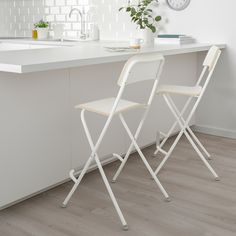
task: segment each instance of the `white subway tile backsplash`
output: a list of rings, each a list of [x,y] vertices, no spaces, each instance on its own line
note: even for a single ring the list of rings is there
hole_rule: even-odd
[[[95,21],[98,23],[101,30],[101,36],[105,39],[125,39],[131,36],[135,30],[135,26],[131,24],[127,14],[117,11],[120,7],[127,3],[127,0],[0,0],[0,36],[31,36],[31,31],[35,22],[43,19],[49,21],[53,25],[57,23],[63,23],[65,27],[66,36],[71,37],[77,37],[80,27],[79,23],[80,19],[75,13],[69,18],[68,14],[73,7],[82,9],[84,5],[86,13],[89,10],[87,18],[88,23]],[[90,8],[87,8],[89,4]]]
[[[60,22],[65,22],[66,18],[66,16],[64,15],[56,15],[56,21],[62,23]]]
[[[54,0],[45,0],[45,6],[54,6]]]
[[[54,22],[55,20],[55,15],[46,15],[45,20],[49,22]]]
[[[70,13],[71,7],[69,6],[62,6],[60,9],[60,13],[66,15],[68,15]]]
[[[50,10],[50,14],[54,14],[55,15],[60,14],[60,7],[51,7]]]
[[[58,6],[65,6],[66,2],[65,0],[55,0],[55,5]]]
[[[71,6],[73,6],[77,5],[77,0],[66,0],[66,5]]]

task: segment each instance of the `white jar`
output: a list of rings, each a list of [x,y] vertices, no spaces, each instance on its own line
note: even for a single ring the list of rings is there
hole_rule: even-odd
[[[141,37],[143,40],[143,46],[148,47],[154,47],[154,39],[155,35],[151,30],[147,28],[148,29],[141,29]]]
[[[39,37],[37,37],[39,40],[46,39],[48,38],[49,28],[37,28],[37,36]]]

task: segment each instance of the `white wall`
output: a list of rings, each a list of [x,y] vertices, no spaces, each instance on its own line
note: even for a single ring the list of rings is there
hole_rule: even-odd
[[[224,2],[217,0],[192,0],[192,2],[188,9],[182,12],[176,12],[169,10],[166,12],[169,22],[166,26],[166,31],[173,33],[184,33],[192,35],[196,37],[201,41],[218,42],[225,42],[227,45],[227,49],[223,55],[210,85],[202,102],[197,114],[197,124],[204,129],[200,129],[200,130],[218,134],[222,134],[227,136],[236,138],[236,58],[236,43],[235,16],[236,0],[228,0]],[[201,63],[204,55],[199,56],[199,63]]]

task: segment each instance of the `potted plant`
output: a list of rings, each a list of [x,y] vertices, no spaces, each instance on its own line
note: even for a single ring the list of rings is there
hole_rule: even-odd
[[[120,11],[124,10],[125,11],[130,15],[131,19],[132,22],[136,24],[138,29],[142,30],[142,38],[146,46],[153,46],[154,42],[154,34],[155,34],[157,30],[156,25],[157,22],[161,21],[162,17],[159,15],[154,15],[154,13],[152,9],[151,8],[151,4],[155,2],[155,3],[159,3],[158,2],[157,0],[140,0],[137,5],[131,5],[129,0],[128,6],[126,7],[122,7],[118,10]]]
[[[48,38],[49,28],[49,22],[48,22],[41,20],[33,25],[35,26],[35,27],[37,31],[37,35],[38,39],[46,39]]]

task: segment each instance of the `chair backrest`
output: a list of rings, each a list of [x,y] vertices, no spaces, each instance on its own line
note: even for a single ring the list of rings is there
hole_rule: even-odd
[[[108,122],[110,118],[111,120],[114,113],[123,94],[126,85],[147,80],[153,80],[154,82],[148,101],[146,104],[146,108],[149,108],[152,103],[154,97],[157,89],[157,87],[164,63],[165,61],[163,56],[159,54],[155,53],[151,53],[153,54],[142,54],[136,55],[130,58],[126,63],[122,71],[118,81],[118,86],[119,84],[120,88],[112,109],[108,120]],[[146,114],[148,111],[148,109],[146,109]]]
[[[203,81],[204,77],[206,77],[205,82],[202,86],[204,89],[207,86],[211,78],[218,61],[220,57],[221,53],[221,52],[220,48],[216,46],[212,46],[208,52],[204,61],[203,64],[204,67],[199,79],[197,83],[198,86],[201,85],[202,81]],[[208,75],[206,76],[207,73],[205,72],[208,72]]]
[[[186,123],[189,123],[193,115],[202,99],[208,85],[213,74],[215,68],[220,57],[221,53],[220,47],[212,46],[208,52],[206,57],[203,63],[203,67],[204,67],[200,76],[197,82],[197,86],[200,86],[202,82],[203,85],[200,87],[202,87],[201,92],[199,96],[197,96],[197,100],[193,106],[191,111],[187,119],[186,118]],[[184,107],[185,111],[186,109],[190,103],[192,101],[193,97],[190,97],[185,105],[185,109]],[[204,79],[204,83],[203,81]]]
[[[211,79],[215,68],[219,59],[221,54],[221,50],[217,47],[216,46],[212,46],[208,52],[203,64],[204,67],[199,79],[197,82],[197,86],[200,86],[202,82],[202,87],[200,95],[199,94],[198,99],[193,108],[191,113],[195,111],[202,98]],[[189,102],[190,102],[192,98],[190,98]],[[203,81],[205,77],[205,81],[203,82]],[[205,72],[209,71],[208,72],[208,73]]]
[[[151,53],[153,54],[142,54],[136,55],[130,58],[125,65],[122,71],[118,81],[118,85],[121,86],[147,80],[154,80],[158,79],[162,71],[162,69],[164,62],[164,58],[162,55],[155,53]]]
[[[206,57],[203,63],[203,66],[207,66],[209,71],[215,70],[214,69],[220,56],[221,52],[221,50],[216,46],[212,46],[208,52]]]

